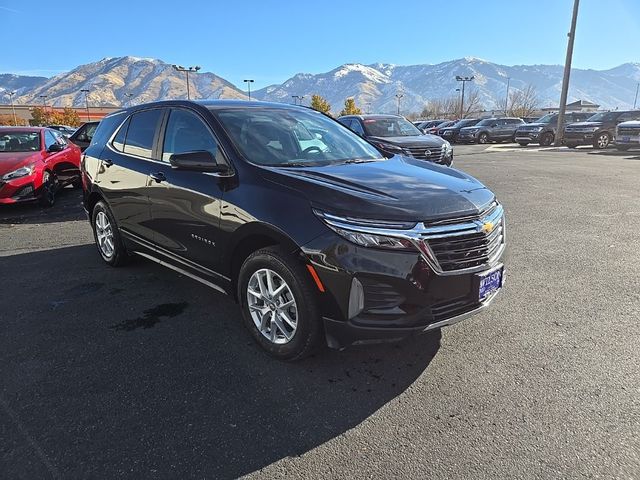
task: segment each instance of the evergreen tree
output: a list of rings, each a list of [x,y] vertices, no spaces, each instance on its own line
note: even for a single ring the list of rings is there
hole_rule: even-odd
[[[358,115],[362,114],[362,113],[361,109],[356,106],[354,98],[347,98],[345,101],[344,105],[344,109],[340,112],[340,116],[347,115]]]
[[[313,94],[311,101],[311,108],[326,114],[330,114],[331,106],[326,99],[319,95]]]

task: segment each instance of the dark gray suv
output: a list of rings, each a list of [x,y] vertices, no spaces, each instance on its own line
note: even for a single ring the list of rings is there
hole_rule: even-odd
[[[558,113],[550,113],[543,116],[534,122],[523,125],[517,129],[515,137],[516,142],[522,146],[526,146],[530,143],[536,143],[542,146],[550,146],[555,140],[557,128]],[[593,113],[587,112],[566,112],[564,125],[571,123],[576,123],[583,122],[593,116]]]
[[[461,128],[458,138],[458,142],[463,143],[476,143],[485,144],[491,142],[510,141],[514,140],[516,130],[525,123],[522,119],[507,117],[505,118],[491,118],[483,119],[475,125],[470,127]]]

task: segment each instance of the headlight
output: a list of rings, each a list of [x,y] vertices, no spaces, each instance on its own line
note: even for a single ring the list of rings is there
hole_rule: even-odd
[[[453,148],[450,143],[451,142],[445,141],[443,145],[445,152],[445,154],[450,154],[453,150]]]
[[[543,126],[539,126],[535,128],[536,129],[534,130],[539,132],[543,130],[544,128]]]
[[[406,153],[405,150],[400,147],[396,145],[384,142],[376,141],[372,141],[372,142],[375,146],[379,148],[395,154],[402,154]]]
[[[34,164],[19,168],[6,174],[2,176],[2,180],[6,181],[26,176],[33,174],[35,168],[35,164]]]
[[[478,132],[480,130],[476,128],[472,129],[469,129],[468,132],[474,134]]]
[[[393,229],[397,229],[408,230],[415,226],[415,223],[403,223],[360,220],[339,217],[316,210],[314,212],[329,228],[345,239],[360,246],[367,247],[398,250],[416,250],[415,244],[410,239],[399,236],[392,236],[384,235],[368,230]]]

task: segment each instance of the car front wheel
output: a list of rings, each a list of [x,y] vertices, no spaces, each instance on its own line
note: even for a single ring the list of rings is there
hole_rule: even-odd
[[[100,255],[105,262],[110,265],[115,267],[124,264],[128,258],[126,250],[123,243],[115,220],[107,204],[100,200],[95,206],[92,213],[92,227],[97,248]]]
[[[57,177],[52,173],[48,171],[43,172],[43,177],[41,191],[39,201],[42,206],[47,208],[52,207],[55,203],[55,197],[58,185],[57,182]]]
[[[296,260],[279,248],[268,248],[256,251],[245,260],[240,270],[238,281],[238,295],[245,325],[258,344],[272,356],[281,360],[291,361],[300,359],[312,353],[320,344],[322,334],[321,321],[312,284],[308,274]]]
[[[541,136],[540,141],[540,145],[543,146],[549,146],[553,143],[554,139],[554,135],[551,133],[546,133]]]
[[[611,139],[610,135],[608,133],[604,132],[600,134],[599,134],[595,140],[593,146],[594,148],[601,149],[605,149],[609,146]]]
[[[490,141],[489,140],[488,134],[483,132],[483,133],[480,134],[478,138],[478,143],[482,144],[486,144]]]

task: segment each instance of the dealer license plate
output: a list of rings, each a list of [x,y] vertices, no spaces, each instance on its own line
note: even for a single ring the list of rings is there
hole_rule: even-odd
[[[502,287],[503,281],[503,273],[504,267],[499,268],[483,273],[477,275],[479,279],[479,301],[483,301],[496,292]]]

